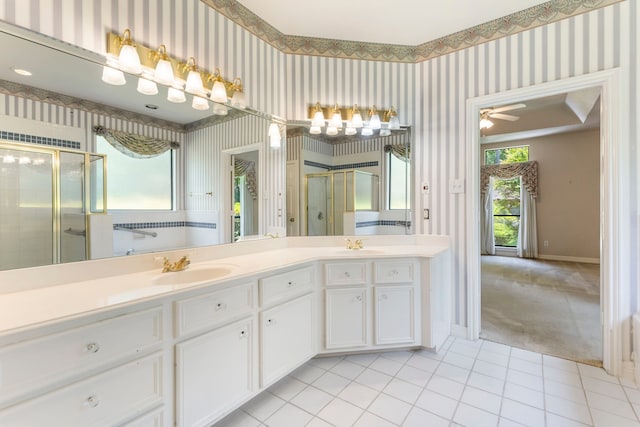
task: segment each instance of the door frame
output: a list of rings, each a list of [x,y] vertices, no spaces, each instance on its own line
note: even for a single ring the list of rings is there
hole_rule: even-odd
[[[467,291],[467,338],[479,339],[481,316],[480,228],[479,217],[476,213],[480,211],[480,172],[479,113],[482,108],[508,103],[522,102],[528,99],[554,95],[597,86],[601,91],[600,140],[600,306],[602,340],[603,344],[603,366],[608,373],[619,376],[633,368],[630,359],[630,278],[630,241],[631,225],[629,217],[630,169],[626,161],[630,155],[628,132],[622,125],[628,121],[628,112],[622,108],[621,101],[623,97],[621,81],[622,73],[619,68],[607,70],[469,99],[466,106],[467,158],[467,178],[469,182],[466,198],[467,206],[467,246],[466,267],[468,276]]]
[[[224,220],[220,221],[221,229],[219,233],[222,238],[222,243],[232,243],[229,217],[233,211],[233,207],[231,203],[232,191],[231,173],[232,167],[230,163],[233,156],[237,154],[254,151],[258,151],[258,186],[257,190],[258,206],[258,235],[262,236],[265,229],[263,211],[264,207],[263,202],[263,188],[265,177],[264,166],[264,148],[262,143],[256,143],[228,149],[222,150],[220,159],[221,161],[221,166],[220,170],[224,171],[223,178],[223,190],[221,207],[222,211],[221,216]]]

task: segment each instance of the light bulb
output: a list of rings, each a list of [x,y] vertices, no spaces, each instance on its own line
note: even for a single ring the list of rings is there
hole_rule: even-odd
[[[125,44],[121,48],[119,56],[119,63],[121,71],[127,72],[133,74],[139,74],[142,72],[142,68],[138,54],[136,49],[134,46]]]
[[[353,127],[357,129],[363,127],[363,120],[360,112],[356,104],[353,109],[352,112],[352,117],[351,122]]]
[[[338,106],[338,104],[335,104],[335,106],[333,110],[331,121],[331,125],[336,128],[338,129],[342,128],[342,117],[341,112]]]
[[[113,85],[124,85],[126,81],[124,74],[121,70],[117,69],[118,67],[118,60],[115,56],[111,54],[107,54],[107,60],[106,64],[103,68],[102,79],[103,82]]]
[[[144,69],[140,78],[139,76],[137,87],[137,91],[142,94],[147,95],[154,95],[158,93],[158,89],[157,84],[153,81],[151,79],[152,72],[150,70]]]
[[[319,103],[320,102],[316,103],[314,112],[312,120],[311,126],[316,127],[320,127],[324,126],[325,122],[325,118],[321,107]]]
[[[193,98],[192,104],[192,108],[193,108],[197,110],[206,110],[209,108],[209,104],[207,100],[206,99],[199,96],[194,95]]]
[[[232,97],[231,101],[231,105],[236,108],[242,109],[246,109],[246,104],[245,97],[244,93],[240,91],[235,91]]]
[[[482,118],[480,121],[480,128],[483,129],[488,129],[492,127],[494,125],[493,122],[486,118]]]
[[[186,102],[186,98],[185,93],[181,90],[177,88],[173,87],[169,87],[168,92],[167,100],[174,103],[182,103]]]
[[[381,121],[376,109],[374,105],[373,107],[370,111],[370,116],[369,125],[373,130],[380,129],[381,127]]]
[[[197,94],[204,94],[204,89],[201,76],[199,72],[195,70],[190,70],[188,74],[185,89],[185,91],[190,93]]]
[[[171,86],[175,84],[174,78],[173,69],[170,61],[164,59],[160,59],[157,64],[155,70],[154,74],[155,80],[159,83],[164,85]]]
[[[213,84],[210,96],[210,99],[215,102],[222,103],[227,103],[227,95],[225,86],[223,82],[218,80]]]

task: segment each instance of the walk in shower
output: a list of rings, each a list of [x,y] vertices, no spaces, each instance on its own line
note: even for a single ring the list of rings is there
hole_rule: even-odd
[[[48,148],[1,142],[0,147],[0,270],[29,267],[89,259],[88,213],[106,213],[105,184],[105,156],[72,150]]]
[[[357,170],[341,170],[324,173],[311,174],[305,175],[305,201],[307,208],[307,236],[340,235],[344,234],[344,217],[346,212],[364,211],[379,211],[380,201],[379,176],[374,174]]]

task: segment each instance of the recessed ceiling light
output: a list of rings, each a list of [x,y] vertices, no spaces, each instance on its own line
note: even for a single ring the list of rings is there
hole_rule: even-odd
[[[157,105],[150,104],[146,104],[145,107],[149,109],[156,110],[159,108]]]
[[[32,73],[29,71],[28,70],[15,68],[13,71],[18,74],[25,76],[32,76]]]

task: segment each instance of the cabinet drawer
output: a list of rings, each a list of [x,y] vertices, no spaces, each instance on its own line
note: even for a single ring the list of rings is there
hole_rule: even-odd
[[[229,320],[251,313],[253,306],[253,296],[254,288],[252,283],[244,284],[179,301],[175,302],[176,316],[176,336],[180,336],[219,325]]]
[[[127,418],[131,418],[147,411],[155,405],[161,404],[163,399],[162,380],[162,357],[158,354],[130,363],[89,378],[40,397],[12,407],[0,412],[0,425],[7,427],[17,426],[21,427],[54,425],[67,426],[105,426],[118,425]]]
[[[152,412],[148,414],[142,416],[124,425],[126,427],[164,427],[164,414],[163,409],[159,409]]]
[[[408,261],[394,261],[392,262],[375,262],[374,266],[375,278],[374,276],[375,283],[409,283],[414,281],[414,266],[412,262]]]
[[[118,360],[122,360],[148,350],[162,341],[162,308],[158,308],[109,319],[82,327],[9,346],[0,350],[0,403],[7,401],[36,388],[41,388],[71,375],[78,375],[84,372]]]
[[[314,278],[314,272],[313,267],[307,267],[305,268],[297,269],[276,275],[260,279],[260,298],[261,306],[267,306],[284,301],[303,294],[313,290]]]
[[[352,285],[362,285],[367,283],[367,263],[332,263],[325,265],[326,273],[326,286]]]

